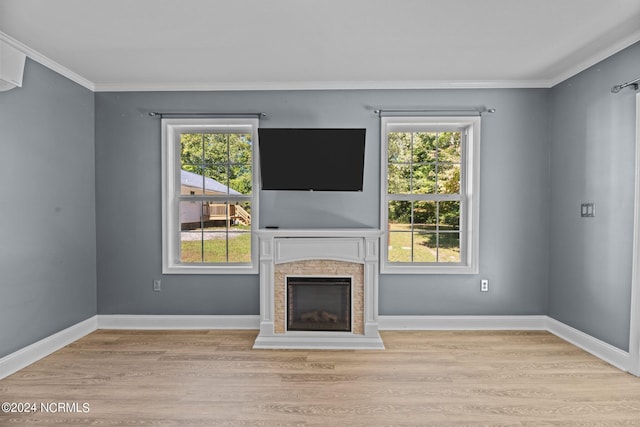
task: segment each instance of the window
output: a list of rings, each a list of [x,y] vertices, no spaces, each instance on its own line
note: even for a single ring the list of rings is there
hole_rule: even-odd
[[[257,227],[256,167],[258,119],[162,119],[163,188],[163,273],[190,273],[194,274],[213,273],[256,273],[258,269],[257,262],[257,245],[254,231]]]
[[[477,273],[478,231],[479,150],[480,136],[480,117],[383,117],[381,121],[382,129],[382,183],[381,224],[385,227],[381,247],[381,273],[432,273],[436,274]]]

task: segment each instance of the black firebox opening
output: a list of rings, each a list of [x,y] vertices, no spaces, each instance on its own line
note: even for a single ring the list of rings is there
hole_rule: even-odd
[[[330,331],[351,332],[351,278],[345,277],[287,277],[287,331]]]

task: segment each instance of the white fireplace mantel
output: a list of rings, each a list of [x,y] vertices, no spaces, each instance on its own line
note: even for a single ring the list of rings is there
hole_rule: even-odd
[[[378,331],[378,293],[379,247],[380,230],[368,228],[356,229],[263,229],[258,232],[260,257],[260,331],[254,345],[256,349],[273,348],[324,349],[385,349]],[[361,264],[364,266],[364,333],[311,331],[291,331],[277,332],[274,323],[274,298],[276,287],[284,287],[285,283],[275,283],[275,271],[278,264],[307,261],[330,260]]]

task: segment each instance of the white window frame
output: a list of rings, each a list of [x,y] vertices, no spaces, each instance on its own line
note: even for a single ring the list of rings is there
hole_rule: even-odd
[[[259,212],[258,207],[259,176],[258,143],[258,132],[259,120],[248,118],[169,118],[161,120],[162,152],[162,274],[257,274],[259,270],[258,253],[258,240],[257,236]],[[179,211],[180,195],[180,171],[181,167],[180,158],[180,133],[201,133],[237,132],[252,133],[252,181],[251,204],[251,263],[194,264],[180,262],[180,216]]]
[[[422,117],[406,117],[388,116],[381,119],[381,227],[383,231],[380,254],[381,255],[380,270],[381,274],[477,274],[479,269],[478,261],[479,243],[479,201],[480,179],[480,133],[481,117],[438,117],[434,116]],[[462,130],[466,136],[462,146],[461,175],[461,216],[460,220],[461,242],[461,259],[459,263],[388,262],[388,203],[390,199],[396,200],[388,195],[388,132],[401,129],[408,131],[433,131]]]

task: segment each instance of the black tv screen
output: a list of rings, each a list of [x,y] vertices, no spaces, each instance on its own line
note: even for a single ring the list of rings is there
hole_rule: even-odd
[[[258,128],[259,144],[261,184],[263,190],[324,191],[362,191],[363,185],[365,138],[365,129],[329,128]]]

